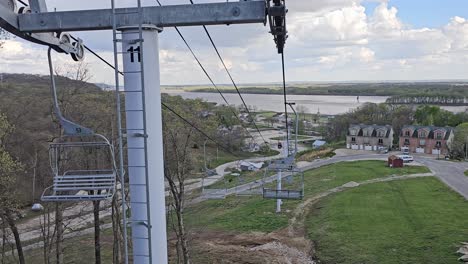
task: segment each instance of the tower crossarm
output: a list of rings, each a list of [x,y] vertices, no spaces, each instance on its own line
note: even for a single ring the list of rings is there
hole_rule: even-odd
[[[242,1],[238,2],[209,3],[190,5],[174,5],[159,7],[142,7],[142,14],[144,23],[154,25],[161,27],[186,26],[207,25],[237,24],[256,23],[266,23],[266,6],[265,1]],[[112,29],[112,9],[101,9],[99,10],[88,10],[21,14],[17,15],[18,21],[16,28],[21,32],[33,33],[42,32],[103,30]],[[139,23],[141,19],[136,8],[122,8],[116,10],[118,17],[116,23],[118,27],[122,27],[135,25]],[[11,17],[12,13],[8,13],[6,17]]]

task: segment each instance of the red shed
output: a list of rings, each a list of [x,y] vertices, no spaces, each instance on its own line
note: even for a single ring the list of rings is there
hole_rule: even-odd
[[[395,155],[390,155],[388,159],[388,166],[391,167],[396,168],[400,168],[404,166],[404,162],[403,159]]]

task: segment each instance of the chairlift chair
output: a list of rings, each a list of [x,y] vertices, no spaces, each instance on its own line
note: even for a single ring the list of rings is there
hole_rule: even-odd
[[[283,178],[282,187],[281,189],[271,188],[266,188],[266,180],[262,181],[265,183],[263,187],[263,198],[268,199],[272,199],[299,200],[303,199],[304,195],[304,173],[298,169],[294,166],[292,156],[283,159],[275,161],[272,161],[266,170],[274,170],[278,172],[281,171],[284,173]]]
[[[95,201],[109,199],[113,197],[116,187],[116,170],[114,150],[113,146],[107,138],[102,135],[94,133],[91,129],[84,127],[70,121],[63,117],[58,104],[56,87],[51,56],[51,49],[50,47],[48,53],[50,76],[51,74],[51,87],[53,98],[54,112],[63,130],[64,136],[54,139],[49,146],[49,152],[50,164],[53,174],[53,185],[45,189],[41,196],[41,200],[47,202],[52,201],[56,202],[65,201]]]
[[[227,187],[226,178],[223,176],[220,177],[222,178],[218,181],[223,181],[224,187],[225,188],[209,188],[211,187],[209,186],[213,184],[208,184],[206,182],[206,178],[210,177],[209,176],[208,170],[206,170],[203,178],[202,179],[202,197],[209,200],[225,199],[227,195]],[[216,182],[212,183],[215,184]]]
[[[244,197],[248,197],[256,195],[262,195],[262,187],[264,184],[264,180],[267,176],[268,171],[265,168],[263,177],[260,181],[258,180],[253,181],[249,182],[245,182],[245,179],[240,175],[238,178],[239,185],[238,186],[237,185],[235,190],[236,196]]]

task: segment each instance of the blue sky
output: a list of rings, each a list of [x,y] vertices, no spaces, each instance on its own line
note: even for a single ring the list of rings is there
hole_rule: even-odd
[[[441,27],[448,23],[451,17],[458,16],[468,18],[468,0],[388,0],[389,6],[395,6],[398,10],[398,15],[405,24],[408,24],[414,27]],[[363,4],[366,8],[366,12],[368,15],[372,14],[373,10],[380,3],[376,2],[368,2]]]

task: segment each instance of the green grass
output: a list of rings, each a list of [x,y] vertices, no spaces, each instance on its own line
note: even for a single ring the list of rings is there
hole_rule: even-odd
[[[266,112],[258,112],[255,114],[260,115],[266,118],[270,118],[276,115],[278,113],[276,112],[264,111]]]
[[[291,211],[302,201],[284,201],[283,206],[283,212],[279,214],[275,214],[275,200],[267,200],[257,196],[247,198],[230,196],[223,200],[213,200],[200,203],[186,209],[186,221],[189,226],[195,228],[205,228],[217,230],[242,231],[255,231],[270,232],[282,228],[286,226],[291,215]],[[344,184],[351,181],[357,182],[375,178],[379,178],[394,175],[400,175],[430,172],[426,167],[407,166],[400,169],[393,169],[386,167],[384,161],[358,161],[354,162],[344,162],[331,165],[312,170],[305,173],[305,194],[306,198],[321,192]]]
[[[468,176],[468,170],[463,173],[467,176]]]
[[[190,228],[231,231],[252,231],[271,232],[287,225],[289,217],[289,213],[275,214],[275,204],[273,200],[264,200],[257,197],[240,197],[230,196],[223,200],[210,200],[186,209],[186,223]],[[291,211],[297,204],[297,202],[287,202],[283,204],[284,211]]]
[[[222,180],[215,183],[211,185],[206,187],[208,189],[222,189],[227,188],[227,189],[231,188],[251,182],[258,180],[261,180],[264,176],[264,170],[259,170],[261,171],[251,172],[240,172],[240,176],[227,175],[224,177],[224,181]],[[271,172],[270,175],[272,175]]]
[[[306,222],[309,238],[313,240],[318,258],[324,263],[377,263],[381,264],[408,263],[457,263],[457,255],[453,253],[458,249],[460,241],[466,241],[468,237],[468,227],[465,222],[468,217],[468,205],[464,199],[434,178],[420,178],[407,180],[373,184],[364,186],[333,195],[320,201],[308,216]]]
[[[213,169],[223,164],[231,162],[237,160],[257,157],[272,156],[278,155],[279,153],[278,151],[270,149],[268,151],[252,153],[248,152],[236,152],[236,156],[230,153],[225,152],[220,149],[217,151],[216,147],[207,146],[206,150],[207,162],[207,166],[209,169]],[[198,161],[197,166],[203,168],[204,164],[203,147],[198,152],[194,152],[194,158]]]

